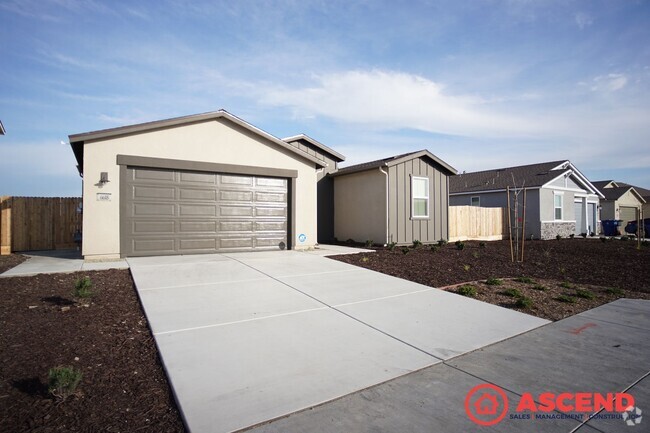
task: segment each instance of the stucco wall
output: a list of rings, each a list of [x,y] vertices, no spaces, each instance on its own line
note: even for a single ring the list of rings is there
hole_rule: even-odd
[[[119,257],[120,251],[120,199],[119,195],[120,185],[119,167],[116,162],[117,154],[149,157],[297,170],[295,198],[296,202],[295,226],[296,231],[293,235],[293,244],[297,249],[313,247],[316,241],[316,170],[314,164],[223,118],[214,120],[119,137],[111,139],[86,142],[84,146],[84,174],[83,253],[84,257],[97,259]],[[110,182],[102,186],[98,185],[100,172],[107,172]],[[97,193],[111,193],[111,201],[97,201]],[[298,240],[298,234],[306,234],[306,241],[302,243]]]
[[[386,244],[386,177],[377,169],[341,176],[334,177],[334,227],[335,237],[340,241],[351,239],[360,242],[371,240],[379,244]]]

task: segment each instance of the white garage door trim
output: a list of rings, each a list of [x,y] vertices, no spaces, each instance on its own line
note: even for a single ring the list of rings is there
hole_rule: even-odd
[[[120,221],[124,220],[129,204],[129,183],[127,179],[129,169],[135,167],[151,169],[160,169],[187,172],[202,172],[216,174],[232,174],[248,176],[282,178],[287,180],[287,227],[286,231],[287,248],[291,249],[293,245],[293,236],[295,232],[295,189],[297,174],[296,170],[234,165],[194,161],[154,158],[126,155],[117,155],[117,162],[120,167]],[[129,234],[126,225],[122,225],[120,232],[120,256],[125,257],[133,254],[128,246]]]

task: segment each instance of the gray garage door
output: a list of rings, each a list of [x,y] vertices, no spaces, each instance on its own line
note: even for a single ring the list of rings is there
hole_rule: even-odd
[[[224,174],[127,167],[121,206],[121,255],[126,256],[205,253],[244,250],[265,250],[283,248],[287,243],[288,185],[287,179]]]
[[[623,220],[623,228],[621,228],[622,231],[624,227],[628,222],[637,220],[637,216],[636,213],[637,209],[634,207],[629,207],[621,206],[620,209],[619,215],[621,220]]]

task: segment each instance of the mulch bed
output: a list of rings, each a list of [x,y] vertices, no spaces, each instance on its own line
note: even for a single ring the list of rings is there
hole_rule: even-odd
[[[512,262],[509,241],[484,242],[464,242],[464,248],[460,251],[454,243],[444,245],[433,251],[427,245],[416,248],[409,248],[405,255],[400,246],[391,251],[387,248],[377,248],[374,253],[335,256],[331,258],[430,286],[443,288],[470,282],[477,289],[476,298],[481,300],[552,320],[557,320],[593,308],[621,297],[650,299],[650,248],[644,245],[638,250],[636,242],[631,241],[588,239],[578,238],[546,241],[527,241],[524,248],[525,255],[524,262]],[[516,288],[526,297],[533,301],[532,307],[522,308],[515,306],[518,297],[507,296],[503,293],[510,288]],[[489,286],[483,282],[491,277],[504,280],[502,286]],[[535,281],[530,284],[519,283],[508,279],[528,276]],[[596,296],[592,299],[577,296],[578,290],[588,290]],[[573,302],[564,302],[557,300],[563,295],[572,298]],[[543,285],[547,290],[537,290],[532,287],[538,284]],[[458,287],[450,287],[450,291],[457,291]]]
[[[1,274],[14,267],[25,261],[28,258],[19,254],[9,254],[11,255],[0,256],[0,274]]]
[[[0,278],[0,293],[3,299],[0,308],[0,432],[183,432],[184,428],[167,382],[148,324],[142,311],[128,270],[108,270],[104,271],[41,275],[30,277]],[[47,377],[49,369],[57,366],[72,366],[81,370],[83,375],[77,394],[58,402],[47,391]],[[91,279],[94,295],[87,307],[75,301],[71,294],[76,280],[86,275]]]

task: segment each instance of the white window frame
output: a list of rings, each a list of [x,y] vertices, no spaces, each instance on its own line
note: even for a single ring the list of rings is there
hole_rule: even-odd
[[[555,191],[553,193],[553,217],[554,221],[563,221],[564,212],[563,208],[564,204],[564,193]],[[556,204],[556,197],[560,197],[560,205],[559,208]],[[560,218],[557,218],[556,211],[558,209],[560,209]]]
[[[470,199],[470,206],[479,207],[480,207],[480,196],[472,196]],[[478,201],[478,204],[476,205],[473,204],[474,200],[475,199],[479,200]]]
[[[411,181],[411,219],[428,219],[429,217],[430,189],[429,187],[430,185],[429,178],[426,177],[412,176]],[[415,196],[415,190],[414,185],[417,180],[422,180],[426,181],[426,196]],[[426,205],[425,209],[426,211],[426,215],[415,215],[415,206],[414,204],[416,199],[426,200]]]

